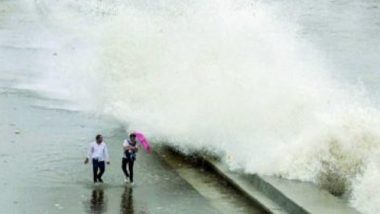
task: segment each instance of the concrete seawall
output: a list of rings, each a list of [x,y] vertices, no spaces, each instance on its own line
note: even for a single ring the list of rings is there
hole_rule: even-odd
[[[197,156],[197,158],[201,159],[204,165],[218,174],[223,178],[231,185],[252,200],[264,207],[268,212],[278,214],[288,213],[295,214],[313,213],[334,214],[358,214],[359,212],[353,208],[349,207],[345,201],[332,195],[326,191],[320,189],[316,186],[310,183],[295,181],[268,176],[262,176],[255,174],[252,175],[242,174],[230,171],[225,165],[214,159],[203,155]],[[165,147],[161,149],[169,150],[178,155],[184,155],[172,148]]]

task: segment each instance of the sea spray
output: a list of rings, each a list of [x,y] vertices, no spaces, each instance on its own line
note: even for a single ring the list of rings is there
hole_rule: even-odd
[[[180,3],[169,1],[158,1],[152,5],[141,3],[111,1],[107,3],[95,1],[62,1],[53,6],[47,2],[40,1],[38,5],[44,5],[44,11],[51,15],[48,23],[59,47],[57,57],[32,85],[24,86],[40,91],[47,95],[65,99],[77,104],[80,109],[113,116],[123,122],[131,129],[142,130],[156,140],[164,141],[185,151],[205,149],[218,155],[232,169],[253,173],[276,175],[287,178],[313,182],[337,195],[347,194],[352,195],[352,204],[366,212],[379,211],[376,202],[379,197],[372,197],[364,209],[361,203],[369,194],[368,186],[379,186],[375,180],[378,172],[371,158],[379,149],[379,139],[380,117],[378,111],[365,96],[358,92],[358,88],[346,85],[330,76],[332,72],[323,55],[312,45],[298,35],[298,26],[278,17],[272,8],[253,1],[207,1]]]

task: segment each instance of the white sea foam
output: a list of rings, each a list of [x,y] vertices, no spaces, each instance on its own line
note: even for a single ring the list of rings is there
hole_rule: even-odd
[[[276,9],[249,1],[215,1],[180,2],[172,1],[158,1],[151,5],[140,3],[113,1],[106,3],[102,1],[61,1],[54,5],[40,1],[38,7],[50,16],[48,22],[53,35],[58,37],[57,56],[33,84],[28,86],[51,96],[66,99],[78,104],[82,109],[112,116],[127,124],[129,128],[144,131],[152,138],[177,146],[185,151],[206,150],[220,156],[232,169],[243,170],[248,173],[261,173],[314,182],[336,194],[345,194],[349,196],[354,206],[367,213],[379,212],[380,195],[374,190],[379,189],[379,164],[373,161],[380,147],[380,116],[360,88],[349,86],[329,76],[332,72],[317,49],[297,35],[297,26],[276,16]]]

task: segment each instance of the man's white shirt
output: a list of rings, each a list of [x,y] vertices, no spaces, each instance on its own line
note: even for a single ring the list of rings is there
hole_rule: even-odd
[[[90,145],[89,150],[87,156],[90,159],[96,159],[100,161],[109,161],[109,156],[107,147],[106,143],[103,142],[99,144],[95,143],[97,142],[92,142]]]

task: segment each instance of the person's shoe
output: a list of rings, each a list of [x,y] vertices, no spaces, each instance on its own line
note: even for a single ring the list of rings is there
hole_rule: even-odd
[[[134,186],[134,182],[130,182],[130,186]]]
[[[127,177],[124,177],[124,182],[127,183],[128,183],[128,181]]]

